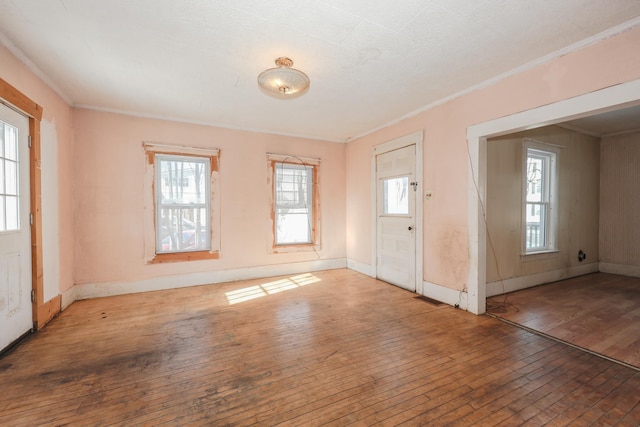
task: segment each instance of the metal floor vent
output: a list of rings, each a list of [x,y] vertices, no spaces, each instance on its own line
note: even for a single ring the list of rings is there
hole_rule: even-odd
[[[437,306],[443,304],[442,302],[435,300],[425,296],[416,296],[418,297],[414,297],[414,299],[420,300]]]

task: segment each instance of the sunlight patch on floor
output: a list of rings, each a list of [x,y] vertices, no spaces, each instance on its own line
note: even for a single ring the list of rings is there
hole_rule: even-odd
[[[321,279],[310,273],[302,274],[257,285],[226,292],[225,294],[229,304],[231,305],[246,301],[289,290],[296,289],[314,283],[321,281]]]

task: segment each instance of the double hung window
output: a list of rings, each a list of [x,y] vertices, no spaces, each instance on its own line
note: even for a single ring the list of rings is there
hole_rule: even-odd
[[[557,153],[552,148],[526,139],[524,146],[525,151],[524,174],[525,195],[524,206],[524,249],[526,254],[553,251],[557,249]]]
[[[194,148],[145,143],[147,158],[147,185],[149,196],[147,205],[152,205],[151,216],[147,215],[147,221],[153,224],[153,230],[145,233],[145,256],[150,263],[183,261],[219,258],[219,192],[218,173],[219,153],[217,149]]]
[[[308,248],[317,249],[319,242],[319,223],[318,174],[319,160],[275,155],[269,155],[273,203],[272,213],[273,239],[273,247],[275,252]]]
[[[156,154],[155,158],[156,170],[155,189],[156,211],[156,253],[168,253],[211,250],[210,215],[210,162],[208,157],[183,156]]]

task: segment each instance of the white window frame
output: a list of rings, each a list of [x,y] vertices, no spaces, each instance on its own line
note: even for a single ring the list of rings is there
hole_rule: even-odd
[[[559,148],[553,145],[530,139],[523,139],[523,146],[522,177],[523,181],[522,204],[522,255],[531,255],[558,251],[558,180]],[[542,200],[537,203],[527,201],[527,192],[530,184],[528,174],[528,159],[530,154],[543,160],[545,165],[542,178]],[[545,240],[543,245],[527,248],[527,242],[528,226],[526,221],[532,206],[538,203],[545,212],[545,218],[540,232]]]
[[[317,251],[321,250],[320,235],[320,191],[319,187],[320,167],[320,159],[279,154],[267,153],[268,167],[268,177],[267,181],[269,198],[270,226],[270,238],[269,253],[281,253],[311,251]],[[304,167],[311,168],[312,186],[311,202],[308,208],[311,213],[311,237],[309,242],[293,243],[285,243],[277,244],[276,239],[277,218],[276,191],[276,187],[275,176],[277,164],[285,164],[297,167]]]
[[[157,213],[163,208],[188,209],[205,209],[206,220],[203,234],[206,239],[206,250],[210,250],[211,246],[211,226],[210,221],[211,215],[210,202],[211,198],[210,185],[210,180],[205,178],[203,191],[206,196],[203,203],[171,203],[163,202],[162,198],[161,189],[164,184],[161,167],[155,167],[155,174],[154,188],[155,196],[155,204],[156,220],[158,217]],[[209,156],[179,155],[155,153],[154,166],[164,161],[192,161],[204,164],[204,172],[205,176],[210,176],[211,162]],[[190,249],[162,250],[161,245],[162,231],[158,221],[156,221],[156,254],[167,253],[176,253],[202,250],[204,249]],[[181,180],[178,187],[187,187]],[[173,177],[175,182],[178,182],[177,177]],[[189,179],[184,177],[183,181]]]
[[[172,262],[207,260],[220,258],[220,194],[219,171],[219,150],[215,148],[210,149],[162,144],[151,142],[144,142],[143,146],[145,153],[146,164],[145,169],[145,199],[144,232],[145,262],[149,264]],[[156,181],[161,179],[159,170],[156,172],[156,159],[179,159],[190,157],[209,160],[209,178],[208,182],[209,192],[206,203],[209,214],[208,222],[209,226],[208,234],[210,247],[204,250],[192,250],[165,252],[158,252],[157,247],[158,232],[156,212],[159,207],[155,189]]]

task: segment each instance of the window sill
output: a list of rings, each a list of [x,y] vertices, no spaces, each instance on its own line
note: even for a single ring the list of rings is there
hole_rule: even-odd
[[[521,258],[523,262],[532,261],[544,260],[548,259],[555,258],[560,251],[556,249],[551,250],[546,250],[534,252],[525,253],[521,253]]]
[[[272,247],[270,253],[278,254],[279,253],[284,253],[307,252],[317,252],[321,250],[321,246],[314,244],[292,244],[288,245],[280,245]]]
[[[219,259],[220,256],[219,251],[194,251],[190,252],[168,253],[156,254],[152,259],[147,262],[147,264],[156,264],[178,262],[196,261],[203,260]]]

